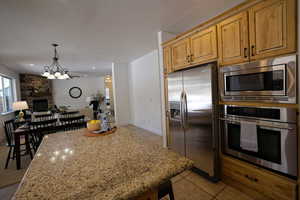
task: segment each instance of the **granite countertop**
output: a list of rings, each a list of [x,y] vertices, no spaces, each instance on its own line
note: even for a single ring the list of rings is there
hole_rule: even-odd
[[[115,133],[109,135],[94,137],[88,137],[84,136],[85,129],[76,131],[64,132],[54,134],[44,137],[39,149],[29,167],[13,199],[24,199],[28,200],[39,199],[99,199],[103,200],[118,199],[118,200],[135,198],[147,191],[156,187],[165,181],[191,167],[193,162],[164,148],[156,142],[155,136],[152,134],[139,133],[139,131],[125,127],[119,127]]]

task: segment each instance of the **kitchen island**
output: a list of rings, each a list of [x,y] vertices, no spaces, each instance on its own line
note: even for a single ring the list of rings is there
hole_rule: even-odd
[[[150,134],[141,133],[128,127],[121,127],[113,134],[95,137],[84,137],[85,129],[75,131],[63,132],[45,136],[16,193],[12,199],[56,199],[99,199],[103,200],[120,199],[138,199],[151,191],[156,191],[157,187],[174,176],[192,167],[192,161],[187,159],[167,150],[157,143],[154,135]]]

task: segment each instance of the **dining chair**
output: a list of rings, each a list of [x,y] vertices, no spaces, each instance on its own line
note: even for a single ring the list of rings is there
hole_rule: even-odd
[[[47,120],[54,119],[54,115],[52,114],[43,114],[39,115],[35,115],[36,120],[44,121]]]
[[[49,120],[33,121],[29,123],[30,130],[37,139],[38,141],[38,147],[41,142],[44,136],[44,135],[54,133],[58,131],[57,119],[47,119]]]
[[[60,114],[62,118],[73,117],[74,117],[80,113],[79,111],[67,111],[63,112]]]
[[[7,145],[9,147],[9,151],[7,157],[5,165],[5,169],[7,169],[10,159],[12,159],[14,160],[16,156],[15,143],[14,133],[16,126],[15,128],[14,122],[15,120],[13,119],[11,120],[10,120],[3,122],[3,127],[4,127]],[[32,160],[32,154],[29,140],[27,141],[24,136],[24,138],[21,138],[20,146],[21,146],[20,150],[20,154],[21,156],[30,155]],[[32,143],[32,148],[34,148]],[[11,153],[13,154],[11,157]],[[26,147],[24,148],[21,147]]]
[[[59,119],[62,127],[64,128],[61,128],[65,131],[74,130],[80,129],[86,127],[86,124],[84,118],[86,117],[83,115],[74,117],[69,117],[61,118]]]

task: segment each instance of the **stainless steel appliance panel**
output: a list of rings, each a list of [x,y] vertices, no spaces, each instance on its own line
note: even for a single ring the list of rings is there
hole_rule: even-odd
[[[207,65],[199,67],[193,69],[187,70],[183,72],[184,92],[184,98],[183,102],[184,106],[184,126],[186,137],[186,157],[189,158],[195,162],[195,166],[205,172],[212,176],[214,175],[214,160],[213,137],[213,132],[212,128],[213,124],[212,99],[212,86],[211,65]]]
[[[275,107],[248,107],[227,105],[229,106],[224,106],[225,110],[224,117],[220,119],[223,121],[224,128],[223,129],[223,148],[224,152],[231,155],[253,163],[285,174],[294,177],[298,177],[297,137],[297,111],[291,108]],[[254,123],[257,131],[257,139],[258,151],[256,152],[244,150],[240,145],[241,139],[241,123]]]
[[[294,55],[280,57],[267,59],[238,65],[221,67],[219,73],[219,83],[221,100],[226,101],[259,101],[263,102],[286,103],[297,103],[296,99],[297,95],[297,56]]]
[[[182,72],[176,72],[178,73],[173,73],[168,76],[168,91],[169,113],[169,137],[170,142],[169,147],[171,150],[180,154],[185,157],[185,134],[182,124],[183,126],[183,120],[182,116],[183,112],[182,113],[183,107],[182,103],[183,93],[183,85]]]

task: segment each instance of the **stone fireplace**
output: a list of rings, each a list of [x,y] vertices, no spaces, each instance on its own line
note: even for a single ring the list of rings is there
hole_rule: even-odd
[[[48,108],[53,107],[52,85],[52,84],[51,80],[49,80],[39,75],[27,74],[20,74],[20,82],[21,96],[21,100],[26,101],[27,101],[28,105],[31,110],[35,109],[40,109],[45,110],[45,108],[48,104]]]

